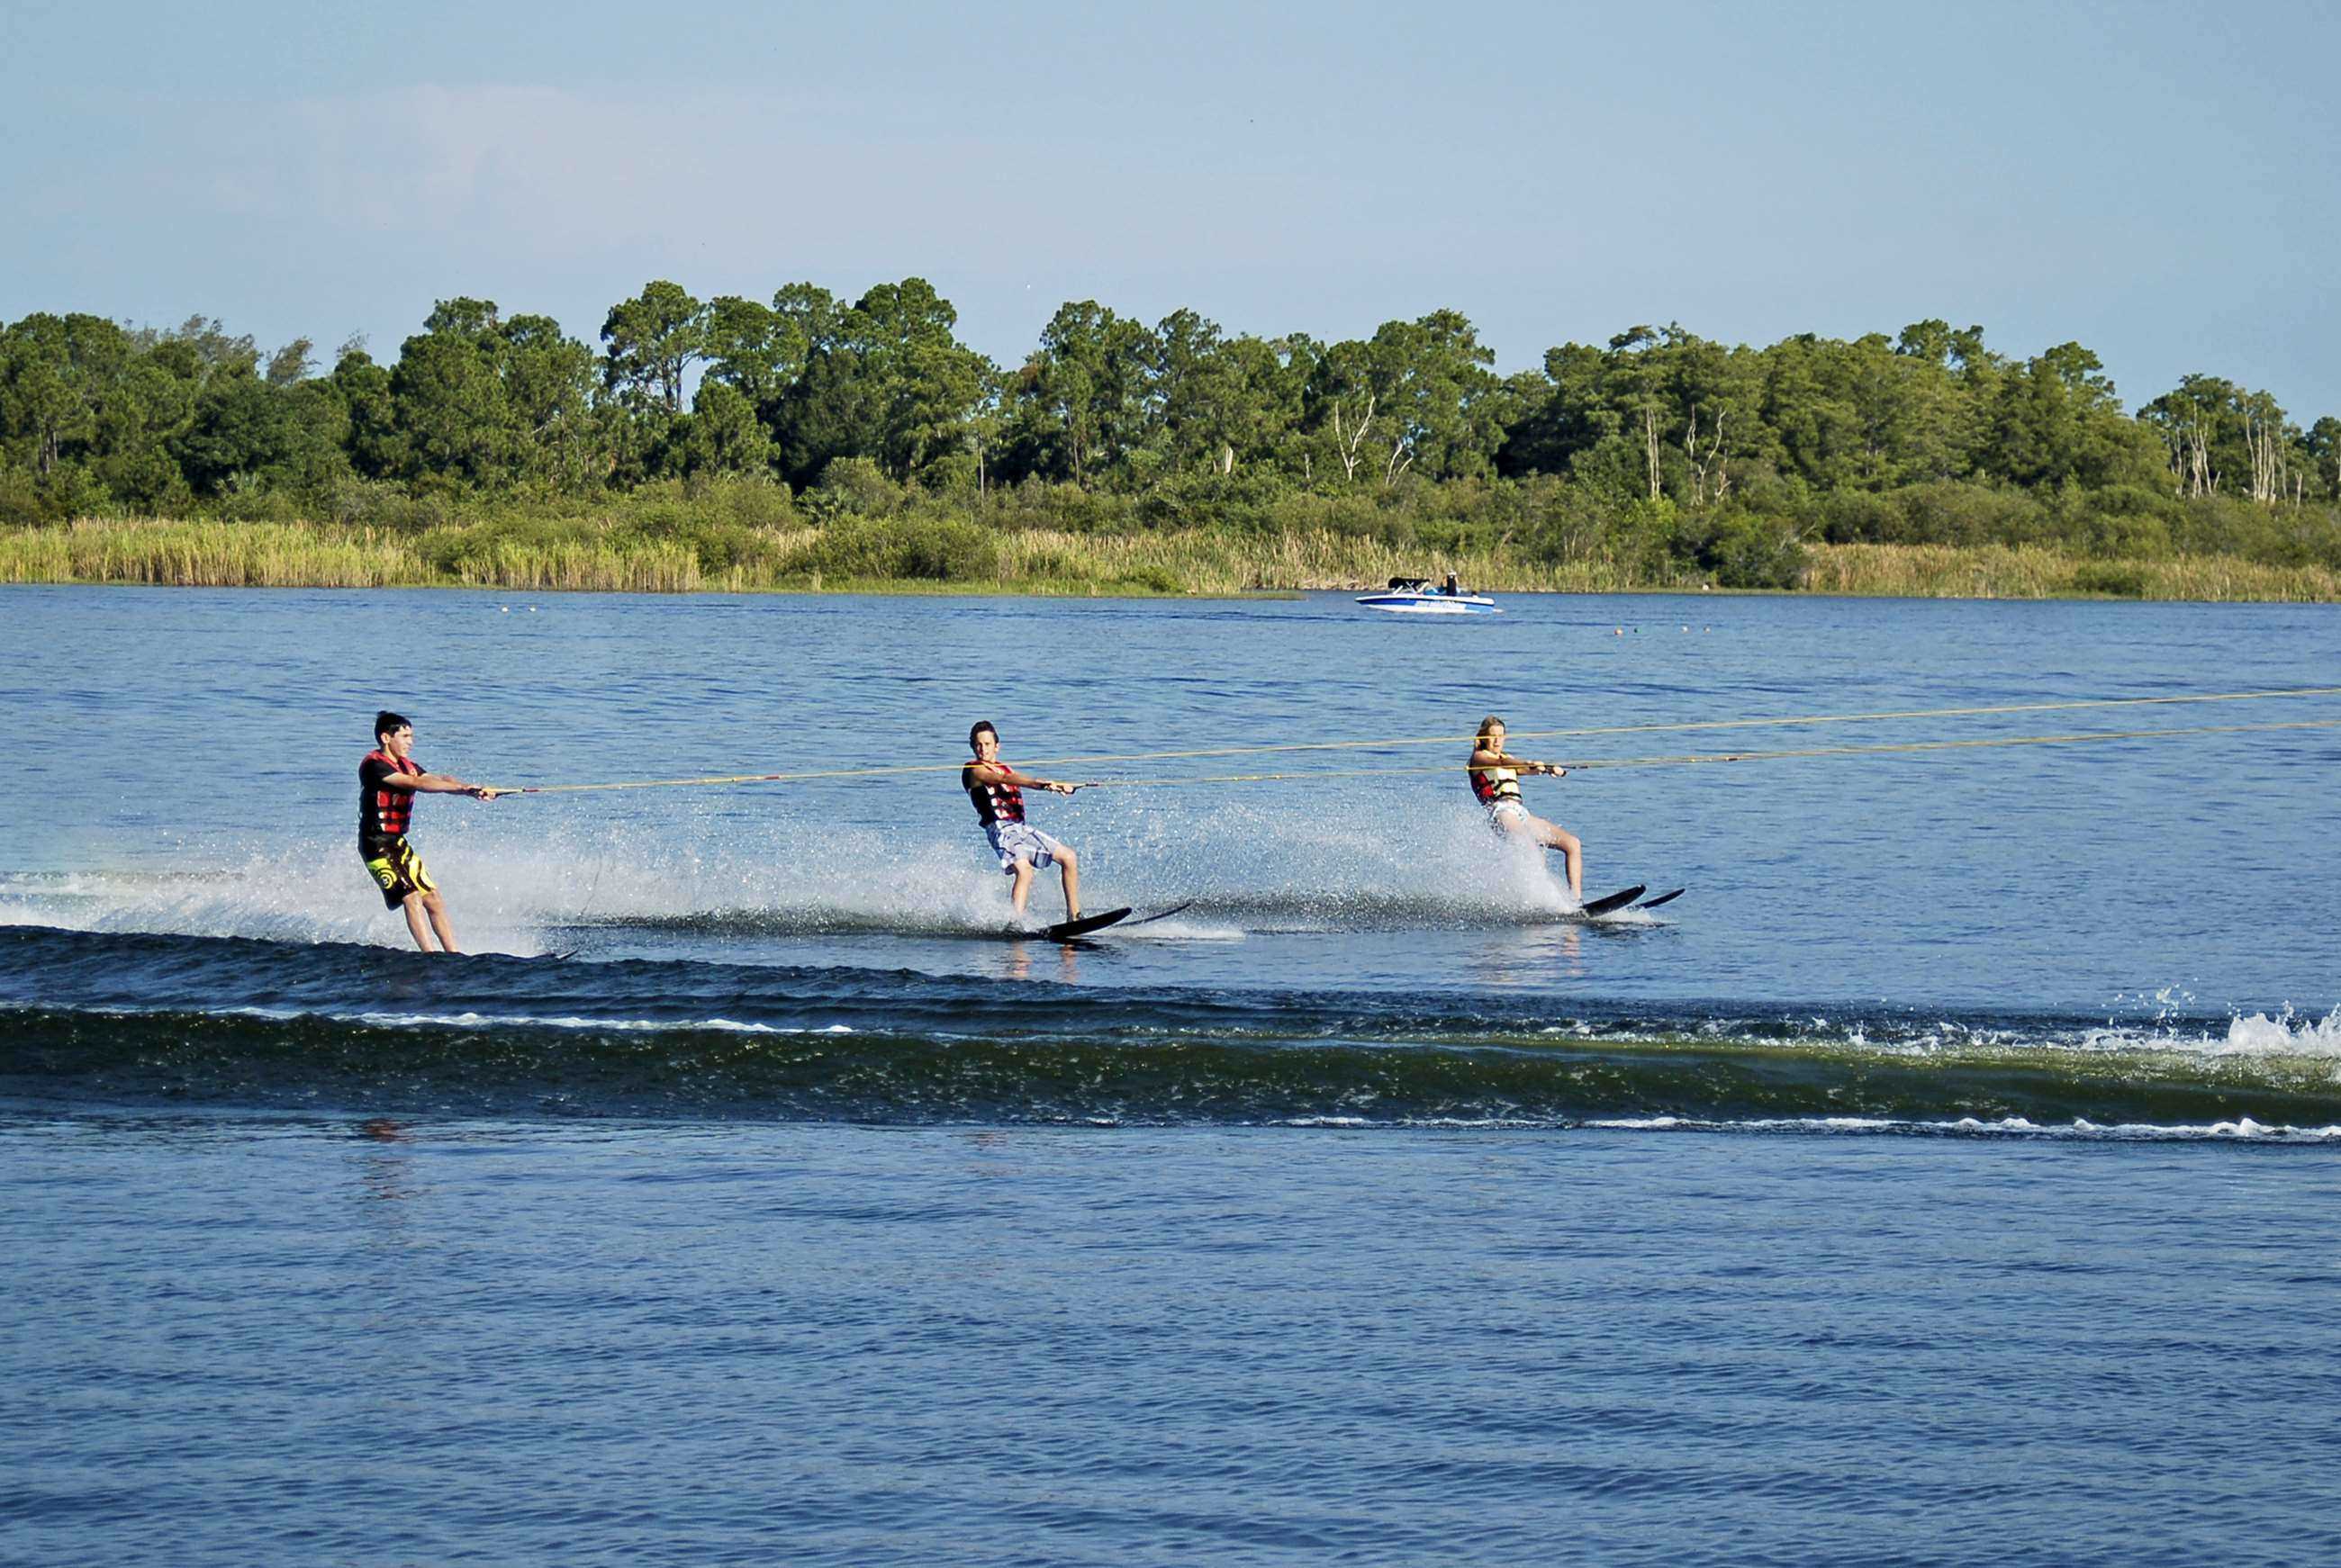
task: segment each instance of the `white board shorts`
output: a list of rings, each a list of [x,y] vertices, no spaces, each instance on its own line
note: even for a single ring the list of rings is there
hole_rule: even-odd
[[[1020,858],[1037,870],[1050,868],[1065,850],[1063,843],[1024,822],[995,822],[985,826],[987,837],[999,859],[1001,873],[1012,876]]]
[[[1531,816],[1523,803],[1518,799],[1503,799],[1491,803],[1488,808],[1489,828],[1499,834],[1527,827]]]

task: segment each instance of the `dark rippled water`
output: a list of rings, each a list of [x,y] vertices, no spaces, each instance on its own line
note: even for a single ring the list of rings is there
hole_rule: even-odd
[[[7,1556],[16,1563],[2326,1563],[2341,1548],[2331,1497],[2341,1282],[2332,1258],[2336,1162],[2300,1149],[1730,1135],[1181,1128],[1103,1132],[135,1115],[16,1119],[0,1134],[9,1241]]]
[[[2321,1562],[2333,1556],[2334,1201],[2341,1170],[2339,729],[2302,729],[1580,772],[1531,797],[1588,840],[1592,886],[1690,886],[1656,915],[1584,928],[1543,868],[1491,843],[1465,797],[1454,748],[1398,746],[1502,711],[1517,732],[2341,685],[2331,609],[1518,599],[1501,620],[1448,626],[1370,619],[1338,598],[1245,604],[14,590],[0,596],[0,709],[15,769],[0,799],[0,1241],[12,1259],[0,1352],[0,1560],[32,1562]],[[999,721],[1015,759],[1369,738],[1393,743],[1274,765],[1443,771],[1093,791],[1036,809],[1084,852],[1091,903],[1186,909],[1081,950],[997,939],[1005,901],[947,773],[422,805],[416,832],[477,958],[409,955],[349,848],[354,764],[379,704],[412,713],[428,764],[498,782],[555,782],[953,760],[973,717]],[[2341,717],[2330,698],[1539,739],[1522,749],[1580,759]],[[1111,778],[1260,770],[1225,757],[1083,767]]]

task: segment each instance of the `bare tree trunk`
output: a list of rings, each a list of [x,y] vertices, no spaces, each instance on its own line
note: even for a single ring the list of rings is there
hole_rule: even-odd
[[[1690,467],[1694,504],[1702,506],[1708,503],[1710,470],[1714,476],[1713,499],[1720,502],[1728,488],[1728,475],[1720,457],[1725,415],[1723,410],[1717,410],[1708,442],[1702,453],[1698,434],[1698,409],[1695,403],[1689,412],[1684,446]]]
[[[2198,498],[2215,492],[2218,476],[2211,470],[2208,461],[2208,443],[2206,422],[2198,416],[2181,432],[2187,450],[2187,493]]]
[[[1718,503],[1726,497],[1729,487],[1728,459],[1722,452],[1725,414],[1723,410],[1718,409],[1716,412],[1714,439],[1710,450],[1710,457],[1715,465],[1715,480],[1714,497]]]
[[[2250,494],[2255,502],[2272,506],[2280,498],[2285,476],[2285,466],[2279,432],[2276,426],[2252,419],[2246,419],[2246,436],[2252,466]]]
[[[1694,403],[1688,412],[1684,445],[1690,470],[1693,505],[1703,505],[1705,501],[1705,479],[1703,470],[1698,461],[1698,406]]]
[[[1385,466],[1385,488],[1393,485],[1397,477],[1412,465],[1413,454],[1406,454],[1403,463],[1399,460],[1404,450],[1403,437],[1393,442],[1390,458]]]
[[[1337,402],[1334,407],[1337,453],[1343,464],[1346,481],[1354,482],[1354,474],[1359,462],[1361,444],[1373,415],[1376,397],[1370,394],[1363,415],[1353,431],[1345,435],[1342,425],[1340,404]]]
[[[1647,403],[1643,406],[1649,500],[1656,502],[1661,495],[1658,410],[1654,404]]]

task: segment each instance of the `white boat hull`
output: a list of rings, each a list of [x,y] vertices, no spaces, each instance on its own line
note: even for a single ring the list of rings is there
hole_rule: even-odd
[[[1489,599],[1476,595],[1422,594],[1401,592],[1385,592],[1359,596],[1355,602],[1370,609],[1396,613],[1456,615],[1487,615],[1502,613]]]

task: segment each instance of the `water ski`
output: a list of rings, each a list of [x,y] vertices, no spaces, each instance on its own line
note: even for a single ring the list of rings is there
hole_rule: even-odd
[[[1649,909],[1667,904],[1682,896],[1687,889],[1682,887],[1644,900],[1637,907],[1641,909]]]
[[[1620,909],[1631,904],[1646,891],[1646,885],[1637,885],[1600,898],[1587,901],[1572,914],[1575,918],[1592,918]]]
[[[1046,940],[1066,940],[1080,938],[1122,921],[1133,912],[1126,907],[1048,925],[1037,930],[1011,928],[1001,934],[1011,939],[1032,938]]]
[[[1190,908],[1196,900],[1189,899],[1129,922],[1132,926],[1141,925],[1163,919],[1180,913]]]

